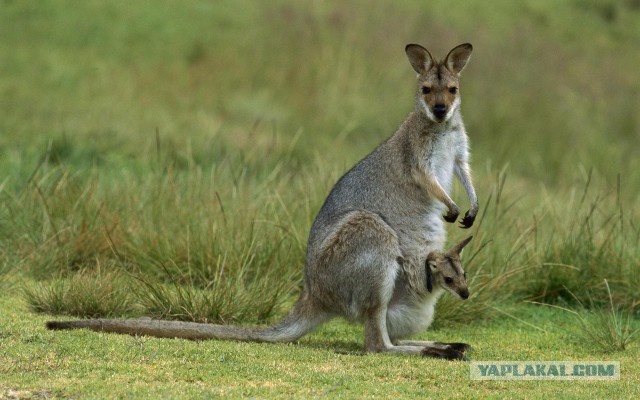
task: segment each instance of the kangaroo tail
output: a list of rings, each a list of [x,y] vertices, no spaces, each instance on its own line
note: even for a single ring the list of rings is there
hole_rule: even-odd
[[[194,340],[216,339],[261,342],[293,342],[312,330],[328,318],[323,313],[311,312],[301,299],[281,322],[273,326],[263,327],[250,327],[230,326],[189,322],[143,319],[99,319],[68,321],[51,321],[46,323],[47,328],[53,330],[81,329],[83,328],[95,331],[167,338],[180,338]]]

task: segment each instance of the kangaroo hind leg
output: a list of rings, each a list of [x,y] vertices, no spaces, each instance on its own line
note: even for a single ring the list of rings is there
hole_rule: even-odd
[[[422,351],[422,347],[414,346],[394,346],[390,339],[387,327],[387,309],[392,297],[400,267],[399,260],[401,253],[396,233],[378,214],[364,211],[354,211],[344,215],[327,241],[325,249],[325,259],[326,271],[333,279],[330,299],[339,299],[337,302],[343,314],[353,320],[363,320],[365,327],[365,349],[369,352],[390,352],[418,354]]]

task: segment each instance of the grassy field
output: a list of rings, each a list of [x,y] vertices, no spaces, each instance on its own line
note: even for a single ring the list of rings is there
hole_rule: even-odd
[[[247,1],[83,2],[42,0],[38,2],[0,1],[0,362],[0,397],[116,397],[289,396],[293,397],[486,396],[544,397],[561,392],[572,398],[585,394],[638,396],[640,315],[640,156],[640,81],[639,77],[640,7],[638,1],[542,0],[450,3],[398,2],[255,2]],[[361,347],[361,328],[335,322],[295,345],[277,346],[214,342],[202,343],[45,331],[43,322],[54,317],[145,316],[220,323],[268,323],[279,319],[299,294],[308,230],[331,185],[352,165],[393,132],[413,107],[414,74],[403,52],[404,44],[418,41],[440,57],[455,44],[470,41],[475,51],[462,79],[463,114],[471,140],[474,176],[481,209],[464,262],[469,274],[472,297],[466,302],[443,296],[434,328],[420,337],[471,342],[476,348],[474,360],[621,360],[621,382],[515,382],[483,383],[468,381],[468,365],[405,357],[337,355],[334,350],[358,351]],[[456,242],[470,233],[450,226],[449,241]],[[464,211],[467,205],[462,188],[455,186],[453,196]],[[128,383],[114,390],[104,379]]]
[[[339,354],[335,352],[358,352],[362,350],[362,327],[337,322],[329,324],[295,344],[253,344],[215,341],[201,342],[132,337],[83,331],[63,333],[42,330],[46,316],[29,313],[20,302],[3,295],[0,300],[3,312],[0,316],[0,342],[3,350],[0,356],[0,394],[4,399],[16,394],[23,398],[213,398],[219,397],[250,398],[502,398],[509,396],[524,398],[611,398],[637,398],[640,392],[637,381],[640,374],[637,346],[631,351],[602,354],[576,342],[570,332],[573,328],[559,311],[531,305],[507,311],[527,323],[505,318],[489,324],[477,324],[443,328],[421,336],[437,340],[463,340],[473,343],[475,350],[469,355],[478,360],[613,360],[621,362],[621,379],[617,381],[471,381],[468,363],[380,354],[370,355]]]

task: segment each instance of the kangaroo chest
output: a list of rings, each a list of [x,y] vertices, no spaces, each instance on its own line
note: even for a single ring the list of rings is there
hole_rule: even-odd
[[[453,178],[456,151],[459,146],[457,139],[460,133],[456,131],[450,131],[434,135],[426,146],[424,154],[425,159],[424,164],[427,169],[426,173],[433,174],[441,186],[448,192],[450,191]]]

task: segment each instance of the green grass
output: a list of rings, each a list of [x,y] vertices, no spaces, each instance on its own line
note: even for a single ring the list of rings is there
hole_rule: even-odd
[[[103,272],[98,270],[83,272],[74,275],[69,279],[58,279],[51,281],[40,282],[32,285],[26,285],[23,289],[25,297],[34,311],[43,313],[54,314],[81,315],[89,318],[127,315],[136,312],[135,302],[131,294],[132,285],[116,272]]]
[[[603,352],[612,352],[625,350],[640,330],[633,328],[633,322],[632,315],[626,310],[622,309],[614,303],[609,283],[605,279],[604,283],[609,297],[609,308],[593,306],[594,300],[589,296],[588,303],[581,301],[575,294],[571,293],[580,306],[578,309],[574,309],[555,305],[551,306],[569,313],[573,316],[576,324],[570,331],[575,339],[585,347],[591,346]]]
[[[132,396],[221,394],[264,397],[273,395],[351,397],[435,394],[498,397],[506,390],[518,397],[541,397],[561,391],[573,398],[593,390],[603,397],[614,390],[629,397],[636,393],[638,335],[626,335],[638,328],[640,277],[640,158],[636,156],[640,131],[640,82],[637,78],[640,7],[637,1],[499,0],[490,8],[481,0],[452,5],[405,0],[389,3],[335,2],[168,1],[152,6],[145,2],[42,1],[35,3],[3,2],[0,22],[0,292],[10,291],[0,302],[2,352],[0,397],[22,390],[32,396]],[[462,79],[463,115],[471,139],[473,172],[481,210],[463,259],[469,274],[471,298],[464,303],[445,295],[440,303],[433,333],[440,340],[470,341],[480,349],[473,359],[615,359],[623,362],[623,380],[618,383],[474,383],[466,380],[467,368],[461,364],[382,355],[347,357],[334,354],[333,349],[361,350],[361,328],[334,323],[296,345],[276,346],[212,342],[202,344],[100,335],[86,332],[45,333],[42,322],[55,316],[146,316],[222,323],[270,323],[281,317],[299,294],[308,230],[329,189],[346,170],[392,133],[413,107],[414,74],[403,53],[404,44],[418,41],[439,57],[456,44],[472,41],[475,51]],[[577,312],[585,324],[564,324],[568,312],[518,304],[524,300],[551,304]],[[626,350],[608,354],[578,338],[592,331],[607,343]],[[448,242],[454,243],[470,233],[450,226]],[[463,211],[468,202],[458,184],[452,194]],[[127,382],[112,393],[101,378]]]
[[[568,398],[617,396],[625,399],[639,396],[640,365],[636,362],[640,352],[637,342],[624,352],[603,353],[576,343],[567,334],[568,325],[563,311],[532,305],[521,305],[507,311],[527,324],[508,318],[489,323],[477,323],[439,329],[421,334],[421,338],[445,341],[467,341],[476,348],[470,355],[475,361],[506,360],[615,360],[621,363],[621,381],[554,382],[548,381],[470,381],[468,363],[389,355],[344,355],[335,352],[360,352],[364,335],[361,327],[336,320],[295,344],[261,344],[213,341],[198,342],[134,337],[85,331],[59,332],[45,331],[44,324],[48,316],[30,313],[17,297],[2,295],[0,301],[4,313],[0,314],[0,341],[3,351],[0,355],[0,371],[3,377],[0,392],[5,395],[12,390],[25,392],[24,397],[141,398],[175,397],[192,398],[225,396],[266,398],[277,397],[309,398],[420,397],[503,398],[506,392],[516,397],[541,398],[562,394]]]

